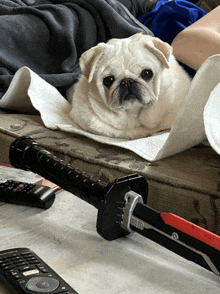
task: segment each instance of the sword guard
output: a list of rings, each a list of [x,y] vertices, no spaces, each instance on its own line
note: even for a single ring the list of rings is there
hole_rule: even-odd
[[[144,204],[142,196],[138,194],[133,191],[130,191],[125,194],[125,206],[124,210],[123,219],[121,224],[124,229],[131,233],[133,231],[130,227],[132,215],[135,208],[138,203]]]
[[[107,186],[107,192],[104,198],[101,202],[98,208],[97,227],[97,232],[105,239],[111,241],[129,234],[130,232],[126,226],[122,227],[122,223],[124,218],[124,213],[126,202],[125,194],[129,196],[129,193],[134,192],[142,196],[142,202],[147,203],[148,189],[148,184],[145,178],[137,174],[133,174],[128,176],[115,180],[114,184]],[[130,221],[128,219],[127,224],[129,225]]]

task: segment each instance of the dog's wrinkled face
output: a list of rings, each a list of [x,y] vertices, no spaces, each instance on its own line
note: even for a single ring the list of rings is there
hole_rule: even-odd
[[[101,94],[104,94],[105,99],[110,108],[128,108],[134,105],[140,105],[148,103],[156,98],[154,92],[152,88],[154,73],[155,70],[151,64],[143,61],[140,54],[137,58],[132,57],[133,54],[129,48],[124,48],[124,54],[122,55],[121,49],[116,52],[119,56],[112,62],[108,63],[107,67],[102,67],[99,84],[101,89],[101,82],[103,83],[102,87],[103,89]]]
[[[137,34],[127,39],[111,39],[107,44],[102,43],[84,53],[80,60],[80,64],[82,72],[87,78],[90,85],[90,95],[104,104],[113,111],[117,109],[127,109],[135,107],[147,107],[151,102],[156,101],[159,94],[160,86],[160,80],[162,68],[169,67],[169,57],[171,53],[171,47],[167,44],[162,42],[158,39],[149,37],[141,34]],[[99,94],[97,97],[97,90]]]

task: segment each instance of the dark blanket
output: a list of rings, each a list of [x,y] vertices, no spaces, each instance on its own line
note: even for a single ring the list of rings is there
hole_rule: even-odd
[[[105,42],[111,38],[125,38],[139,32],[153,35],[152,32],[139,22],[136,18],[150,10],[154,4],[148,0],[122,0],[120,1],[112,0],[9,0],[0,0],[0,98],[4,95],[15,73],[20,67],[27,66],[41,76],[41,77],[54,86],[64,95],[66,90],[76,81],[80,73],[78,61],[82,53],[100,42]]]

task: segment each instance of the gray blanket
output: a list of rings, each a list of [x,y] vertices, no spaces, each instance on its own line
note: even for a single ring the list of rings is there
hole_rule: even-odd
[[[76,81],[80,73],[78,60],[82,53],[100,42],[105,42],[111,38],[126,38],[138,32],[153,35],[152,32],[135,19],[149,10],[155,5],[148,0],[52,0],[0,0],[0,98],[4,95],[15,73],[20,67],[27,66],[48,82],[54,86],[64,95],[66,90]]]

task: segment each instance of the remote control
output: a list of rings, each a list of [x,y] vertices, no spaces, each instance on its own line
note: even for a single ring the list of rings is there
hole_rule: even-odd
[[[51,207],[55,199],[55,191],[52,189],[48,187],[40,185],[21,182],[11,180],[7,180],[7,181],[0,183],[0,201],[10,203],[24,205],[37,207],[42,208],[46,208],[44,209]]]
[[[57,294],[79,294],[69,285],[56,273],[41,259],[32,251],[28,248],[16,248],[3,251],[0,251],[0,276],[4,282],[8,283],[17,293],[22,294],[41,294],[45,293],[50,294],[50,293]]]

